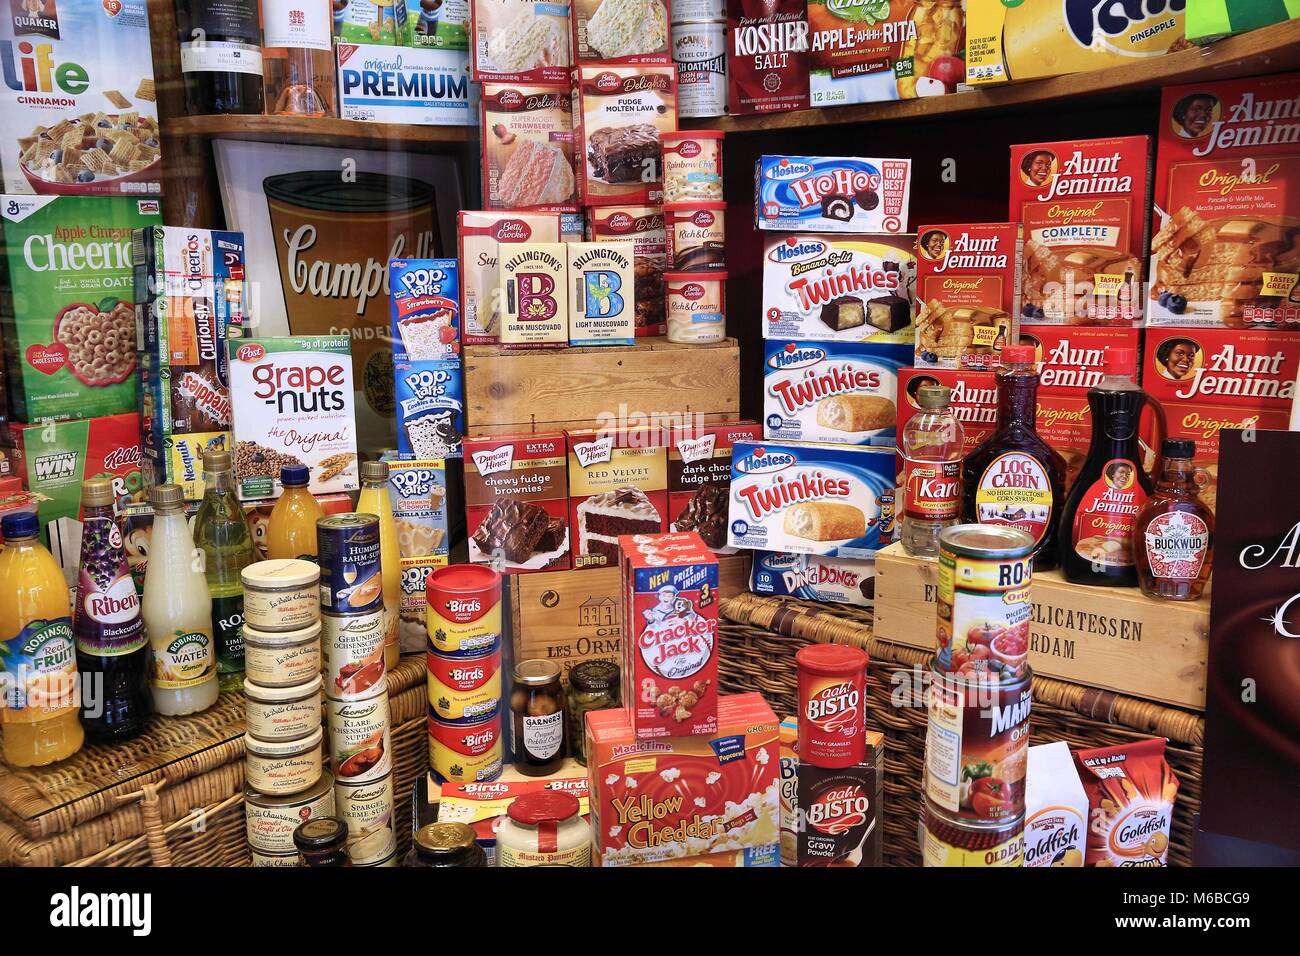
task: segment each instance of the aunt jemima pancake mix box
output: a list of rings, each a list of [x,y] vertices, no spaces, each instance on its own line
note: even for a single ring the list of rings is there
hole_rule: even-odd
[[[1222,328],[1300,328],[1300,107],[1300,74],[1282,75],[1167,88],[1163,92],[1159,122],[1151,248],[1150,325]]]
[[[963,458],[992,434],[996,426],[997,408],[997,388],[995,374],[990,371],[906,368],[899,372],[897,433],[901,434],[906,423],[919,409],[918,390],[926,384],[938,384],[950,388],[950,406],[956,419],[963,424],[965,436]]]
[[[1150,151],[1149,137],[1137,136],[1011,146],[1010,211],[1012,220],[1020,222],[1023,242],[1020,289],[1020,316],[1028,322],[1091,325],[1130,325],[1141,319]]]
[[[972,369],[990,369],[999,363],[1002,345],[1015,343],[1015,316],[1017,227],[1015,223],[978,223],[923,226],[917,229],[917,315],[914,356],[916,365],[939,366]]]
[[[658,203],[663,200],[661,134],[677,129],[676,74],[674,66],[587,66],[574,69],[575,119],[581,124],[578,151],[580,197],[586,206]]]
[[[1039,378],[1039,392],[1049,394],[1069,393],[1086,396],[1087,391],[1103,378],[1105,357],[1110,348],[1139,349],[1142,331],[1133,327],[1080,327],[1049,325],[1032,325],[1021,323],[1018,335],[1018,344],[1034,346]]]
[[[627,534],[651,534],[666,531],[668,520],[667,449],[660,442],[657,429],[613,429],[609,430],[575,430],[567,433],[570,516],[570,536],[574,569],[617,565],[618,561],[618,537]]]
[[[597,710],[586,715],[586,735],[594,862],[602,866],[624,866],[778,844],[780,823],[779,782],[780,745],[778,720],[760,694],[723,695],[718,702],[718,728],[715,735],[636,740],[625,709]]]
[[[462,340],[467,343],[488,343],[497,341],[500,329],[499,274],[499,247],[509,248],[522,243],[555,243],[560,241],[560,217],[554,214],[481,211],[459,211],[458,216],[458,250],[461,269],[461,290]]]
[[[481,104],[481,129],[483,133],[482,174],[483,204],[486,209],[569,211],[577,210],[577,188],[574,173],[573,103],[568,90],[563,85],[485,84]]]
[[[1300,360],[1300,336],[1281,330],[1171,329],[1148,329],[1142,376],[1142,387],[1165,406],[1168,414],[1176,414],[1179,403],[1193,402],[1250,409],[1289,410],[1292,406]]]
[[[466,516],[469,533],[469,557],[472,562],[490,564],[507,571],[563,570],[570,566],[566,443],[563,433],[466,438],[464,445]]]

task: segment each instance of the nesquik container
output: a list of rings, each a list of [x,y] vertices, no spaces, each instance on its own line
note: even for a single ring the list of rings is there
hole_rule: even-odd
[[[798,679],[798,753],[801,762],[824,768],[844,768],[864,762],[866,758],[865,679],[869,659],[867,654],[858,648],[831,644],[813,644],[801,648],[796,655]]]
[[[663,157],[664,204],[692,201],[722,201],[722,148],[723,132],[714,130],[664,132],[661,137]]]
[[[309,626],[319,619],[320,602],[318,584],[321,570],[315,563],[299,559],[277,559],[252,563],[241,570],[241,576],[244,592],[244,608],[245,624],[259,631],[268,632],[295,631]]]
[[[314,621],[307,626],[297,630],[281,631],[263,631],[247,624],[243,629],[246,679],[264,688],[281,688],[295,686],[308,682],[319,674],[321,666],[321,623]]]
[[[726,336],[725,313],[725,283],[728,277],[726,271],[700,274],[669,272],[664,274],[668,332],[667,337],[670,342],[681,344],[710,344],[723,341]]]
[[[692,201],[667,204],[663,207],[664,213],[667,254],[672,271],[679,273],[697,273],[726,272],[726,260],[724,218],[727,205],[723,202]]]
[[[430,763],[437,778],[443,782],[489,782],[500,776],[502,770],[503,750],[501,735],[501,718],[499,714],[476,724],[449,724],[438,720],[430,709],[427,721],[430,740]]]
[[[482,564],[457,564],[443,567],[430,572],[426,580],[427,630],[431,650],[439,654],[460,657],[477,657],[499,650],[502,631],[501,594],[502,579],[498,572]]]
[[[501,650],[496,650],[490,654],[475,658],[449,657],[430,651],[426,654],[428,701],[436,717],[443,722],[454,724],[477,723],[497,713],[502,697]]]

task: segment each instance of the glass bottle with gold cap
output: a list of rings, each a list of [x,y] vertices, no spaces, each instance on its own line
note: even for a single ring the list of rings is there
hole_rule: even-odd
[[[425,825],[415,832],[412,848],[402,861],[402,867],[446,868],[469,867],[487,867],[486,853],[477,842],[475,831],[463,822],[440,822]]]
[[[212,601],[212,621],[219,687],[223,691],[241,689],[244,677],[243,622],[243,588],[240,572],[256,560],[254,539],[244,511],[236,497],[232,473],[233,463],[231,452],[224,450],[209,450],[204,453],[205,493],[197,513],[194,526],[195,544],[204,552],[206,577]]]
[[[400,657],[399,628],[402,572],[400,565],[400,554],[395,521],[388,489],[389,467],[385,461],[365,461],[360,466],[361,489],[356,509],[357,514],[375,514],[379,519],[385,631],[385,666],[389,671],[398,665]]]

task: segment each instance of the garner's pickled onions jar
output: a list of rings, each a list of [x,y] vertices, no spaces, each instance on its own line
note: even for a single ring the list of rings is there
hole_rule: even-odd
[[[865,675],[869,659],[864,651],[848,646],[815,644],[804,647],[797,652],[799,715],[797,748],[800,760],[814,766],[829,768],[849,767],[864,762],[866,754],[865,721]]]

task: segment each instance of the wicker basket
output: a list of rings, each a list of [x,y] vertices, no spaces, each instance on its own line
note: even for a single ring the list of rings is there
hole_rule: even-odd
[[[884,856],[887,865],[916,866],[920,859],[917,832],[927,718],[923,707],[894,705],[890,700],[897,688],[908,689],[923,674],[931,654],[877,640],[872,635],[870,610],[744,594],[722,601],[720,687],[728,692],[760,691],[781,717],[796,713],[797,682],[794,652],[808,643],[838,643],[860,647],[871,655],[868,677],[868,724],[886,734]],[[1190,866],[1194,821],[1200,806],[1203,718],[1197,714],[1057,680],[1034,677],[1031,719],[1031,743],[1063,740],[1073,748],[1109,746],[1157,735],[1169,738],[1167,757],[1181,783],[1171,833],[1170,862]]]

